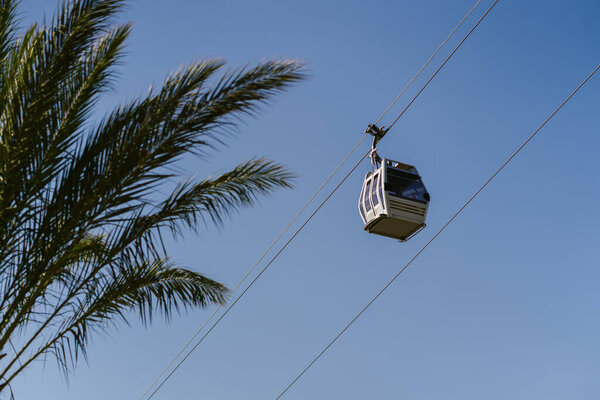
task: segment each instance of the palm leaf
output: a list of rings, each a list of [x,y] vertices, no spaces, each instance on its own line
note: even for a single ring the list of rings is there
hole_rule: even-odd
[[[125,2],[117,0],[75,0],[62,3],[50,24],[32,25],[19,36],[15,20],[17,1],[0,0],[0,353],[8,353],[0,373],[0,392],[34,361],[51,353],[67,373],[85,352],[92,333],[130,320],[133,311],[147,324],[156,312],[168,319],[180,311],[222,302],[227,288],[196,271],[172,264],[163,238],[165,234],[177,236],[188,230],[196,231],[207,223],[223,226],[225,218],[279,188],[290,188],[293,176],[284,166],[264,159],[251,159],[216,177],[195,180],[173,166],[184,156],[194,155],[205,162],[222,145],[229,141],[242,118],[255,115],[272,97],[305,77],[303,62],[270,60],[224,73],[225,62],[219,58],[195,62],[176,71],[149,92],[116,108],[94,125],[90,121],[99,97],[114,85],[115,75],[131,26],[113,26],[114,18]],[[14,339],[21,344],[12,349],[6,346]]]

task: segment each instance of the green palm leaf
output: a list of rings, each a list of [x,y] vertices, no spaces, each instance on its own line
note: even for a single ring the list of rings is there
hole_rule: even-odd
[[[20,30],[15,21],[17,1],[0,0],[0,294],[0,354],[8,354],[0,363],[0,392],[34,361],[51,353],[67,373],[85,352],[92,332],[101,331],[119,322],[128,323],[133,311],[147,324],[157,312],[167,319],[180,311],[223,302],[226,287],[193,270],[172,264],[164,244],[163,235],[180,235],[185,230],[196,231],[207,223],[222,226],[226,217],[279,188],[290,188],[293,176],[285,167],[264,159],[252,159],[219,176],[196,180],[185,176],[172,166],[190,153],[205,161],[228,140],[242,117],[253,115],[275,95],[304,78],[302,61],[265,61],[253,66],[222,73],[225,62],[216,58],[195,62],[169,75],[161,85],[132,101],[119,106],[94,125],[89,122],[99,97],[114,86],[115,68],[120,63],[131,26],[113,26],[114,17],[124,5],[124,0],[76,0],[63,3],[50,24]],[[13,349],[9,344],[14,338],[19,345]]]

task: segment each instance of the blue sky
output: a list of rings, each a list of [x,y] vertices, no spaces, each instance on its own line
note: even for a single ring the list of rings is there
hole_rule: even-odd
[[[600,398],[600,252],[598,228],[600,221],[600,148],[600,76],[591,80],[504,172],[288,393],[284,399],[535,399]],[[427,228],[407,244],[365,233],[355,206],[367,163],[362,165],[253,288],[154,398],[159,399],[272,399],[352,317],[392,277],[474,191],[600,61],[600,3],[593,0],[501,1],[400,121],[380,143],[380,155],[417,165],[432,196]],[[192,174],[206,177],[253,156],[265,156],[284,163],[299,175],[294,191],[280,191],[228,222],[222,231],[210,226],[169,245],[175,259],[233,287],[354,144],[475,2],[471,0],[389,1],[174,1],[134,0],[122,18],[135,24],[116,90],[103,101],[100,113],[162,81],[167,73],[182,64],[206,57],[224,57],[232,68],[268,58],[301,57],[309,62],[311,78],[278,98],[257,118],[246,120],[234,139],[208,163],[189,158],[181,164]],[[67,385],[51,361],[31,367],[13,386],[17,398],[96,399],[136,399],[213,310],[185,314],[168,324],[158,319],[148,330],[133,319],[132,325],[95,336],[89,347],[89,364],[82,361]],[[453,40],[384,120],[385,125],[400,111],[457,41]],[[23,0],[23,20],[29,22],[51,14],[55,1]],[[483,0],[475,18],[492,2]],[[369,148],[366,141],[353,160]]]

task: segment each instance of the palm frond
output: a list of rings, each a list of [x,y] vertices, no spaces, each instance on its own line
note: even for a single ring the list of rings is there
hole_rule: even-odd
[[[150,322],[157,311],[168,319],[176,312],[190,307],[205,307],[209,304],[223,302],[227,291],[223,285],[200,274],[183,268],[178,268],[170,264],[165,260],[155,260],[138,263],[134,260],[123,258],[120,263],[99,276],[82,291],[85,295],[72,300],[72,308],[68,316],[54,331],[50,337],[46,337],[43,345],[34,352],[19,368],[24,368],[41,354],[50,351],[60,360],[60,365],[67,369],[75,362],[80,354],[86,355],[86,346],[90,334],[98,330],[103,330],[120,321],[127,323],[130,312],[137,312],[144,324]]]
[[[13,48],[17,29],[18,29],[17,22],[17,9],[18,1],[14,0],[0,0],[0,67],[0,71],[3,72],[3,66],[4,68],[6,58]],[[5,79],[5,75],[0,73],[0,87],[4,86]]]
[[[194,271],[171,265],[163,234],[180,235],[184,229],[198,230],[205,222],[221,226],[226,217],[279,188],[290,188],[293,175],[282,165],[263,159],[253,159],[215,177],[190,181],[187,173],[173,168],[184,155],[194,155],[204,161],[231,137],[242,117],[255,115],[272,97],[305,77],[303,61],[264,61],[255,66],[223,72],[225,62],[219,58],[197,61],[174,72],[159,86],[108,113],[98,124],[89,123],[100,95],[113,86],[115,75],[131,26],[113,26],[114,15],[124,6],[124,0],[65,0],[50,24],[32,25],[16,37],[16,1],[0,0],[0,352],[11,353],[0,372],[0,392],[32,362],[51,353],[66,372],[86,349],[91,333],[128,320],[134,311],[147,324],[156,311],[168,319],[181,310],[223,302],[226,287]],[[6,347],[17,335],[19,346],[12,350]]]
[[[198,227],[198,216],[204,221],[207,216],[214,224],[221,225],[224,218],[241,207],[253,205],[258,195],[263,195],[278,187],[291,188],[291,180],[295,177],[285,167],[263,159],[256,159],[238,165],[234,169],[215,178],[206,179],[194,184],[184,184],[174,190],[170,198],[163,202],[158,213],[150,218],[155,218],[159,226],[164,224],[170,228],[173,233],[177,233],[182,221],[191,229]]]

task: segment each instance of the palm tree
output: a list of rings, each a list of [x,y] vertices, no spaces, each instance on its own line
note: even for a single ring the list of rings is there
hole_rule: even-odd
[[[136,314],[146,324],[156,312],[168,318],[181,310],[224,302],[226,287],[200,274],[172,263],[163,244],[163,235],[176,235],[187,229],[196,230],[205,221],[221,225],[223,217],[277,188],[290,187],[291,174],[281,165],[262,159],[252,159],[219,176],[200,180],[186,179],[173,164],[190,152],[204,160],[224,139],[242,116],[254,113],[262,103],[304,77],[302,61],[266,61],[254,66],[222,73],[224,61],[212,59],[196,62],[170,75],[160,87],[112,111],[95,124],[89,121],[98,98],[114,83],[115,67],[120,61],[131,25],[114,25],[114,18],[123,6],[124,0],[74,0],[61,5],[51,22],[22,29],[16,20],[18,0],[0,0],[0,357],[0,392],[6,390],[11,381],[34,361],[49,355],[54,357],[67,375],[79,357],[84,356],[91,332],[105,329]]]

